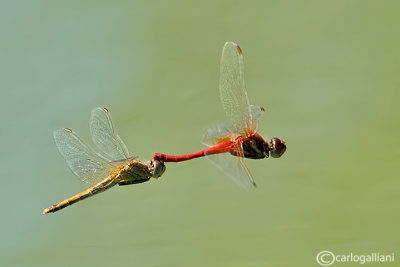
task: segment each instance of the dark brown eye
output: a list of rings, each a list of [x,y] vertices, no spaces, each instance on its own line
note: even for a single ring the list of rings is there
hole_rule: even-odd
[[[271,141],[271,152],[270,152],[272,157],[277,158],[281,157],[284,153],[286,150],[286,145],[284,141],[282,141],[278,138],[272,138]]]

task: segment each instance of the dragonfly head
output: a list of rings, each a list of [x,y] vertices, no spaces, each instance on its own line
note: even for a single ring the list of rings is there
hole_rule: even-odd
[[[156,160],[152,160],[151,163],[150,171],[152,175],[153,178],[158,178],[165,172],[166,168],[164,162]]]
[[[275,137],[271,139],[269,146],[270,153],[271,157],[276,158],[278,158],[282,156],[286,150],[286,143],[278,138]]]

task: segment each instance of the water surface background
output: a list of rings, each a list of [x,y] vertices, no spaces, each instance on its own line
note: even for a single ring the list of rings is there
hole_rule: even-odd
[[[400,4],[396,1],[121,1],[3,1],[0,10],[1,33],[0,68],[1,129],[0,133],[2,181],[0,188],[0,266],[314,266],[316,253],[328,249],[336,254],[376,252],[399,255],[400,157],[400,77],[399,72],[400,50]],[[88,187],[75,178],[54,145],[52,131],[64,127],[72,128],[89,142],[88,121],[91,109],[97,106],[108,106],[121,136],[133,154],[146,161],[156,152],[182,154],[201,149],[200,138],[206,129],[225,120],[218,94],[219,62],[224,41],[234,41],[241,45],[245,56],[247,85],[251,102],[265,107],[267,111],[260,124],[260,133],[265,137],[277,136],[287,141],[288,149],[282,159],[247,160],[259,187],[255,190],[245,190],[235,185],[205,159],[169,165],[163,177],[140,185],[117,187],[54,214],[41,215],[43,209]]]

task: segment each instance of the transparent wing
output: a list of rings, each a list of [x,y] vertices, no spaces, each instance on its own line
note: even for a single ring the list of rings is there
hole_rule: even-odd
[[[239,155],[234,156],[228,152],[219,154],[207,155],[207,158],[219,169],[235,182],[244,188],[248,188],[255,187],[256,185],[252,176],[244,160],[242,148],[236,145],[234,150]],[[225,141],[234,139],[237,135],[233,133],[227,128],[224,126],[218,125],[209,129],[204,135],[201,141],[203,144],[210,147],[222,142]]]
[[[259,121],[263,115],[265,111],[266,110],[262,107],[254,105],[250,105],[249,108],[251,116],[251,128],[254,132],[255,131],[257,130],[257,126]]]
[[[242,51],[238,45],[232,42],[227,42],[224,46],[220,66],[220,84],[219,86],[222,105],[231,127],[236,132],[244,136],[252,126],[252,121],[246,87],[245,85],[244,68],[244,63]]]
[[[227,176],[239,185],[245,188],[251,188],[256,187],[256,183],[255,183],[251,173],[246,164],[243,157],[238,157],[234,156],[229,153],[222,153],[220,154],[208,155],[207,158],[219,169]]]
[[[223,141],[229,140],[235,137],[235,136],[229,129],[224,126],[220,125],[218,125],[214,127],[207,130],[207,131],[203,136],[201,140],[201,143],[209,147],[213,146]]]
[[[96,154],[76,133],[69,129],[65,128],[54,131],[54,136],[55,142],[61,154],[65,159],[69,167],[78,178],[78,179],[91,185],[93,185],[108,176],[113,166],[103,158]]]
[[[115,129],[108,109],[98,107],[93,109],[91,114],[90,121],[90,130],[93,142],[107,157],[113,161],[129,158],[129,153],[127,148],[120,137]]]

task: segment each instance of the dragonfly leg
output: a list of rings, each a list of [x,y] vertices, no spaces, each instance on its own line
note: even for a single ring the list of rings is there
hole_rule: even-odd
[[[128,185],[141,183],[145,182],[149,180],[149,178],[145,178],[143,179],[131,181],[122,181],[118,183],[119,186]]]

